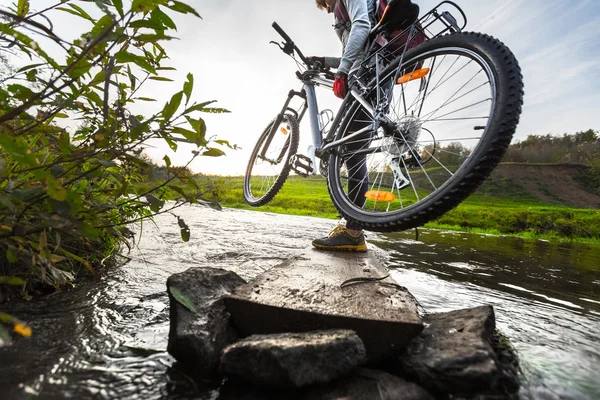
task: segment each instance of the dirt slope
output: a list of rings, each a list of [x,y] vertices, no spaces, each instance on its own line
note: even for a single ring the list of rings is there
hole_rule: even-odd
[[[584,208],[600,208],[600,196],[585,189],[574,177],[592,173],[586,166],[565,164],[557,165],[500,164],[496,169],[492,175],[492,179],[497,178],[509,179],[515,184],[520,186],[531,195],[546,203]]]

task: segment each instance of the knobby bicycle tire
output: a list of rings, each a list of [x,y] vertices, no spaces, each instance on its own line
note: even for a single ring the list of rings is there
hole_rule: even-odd
[[[338,153],[334,147],[330,156],[328,176],[328,190],[334,205],[347,221],[369,230],[383,232],[400,231],[419,226],[438,218],[458,205],[478,188],[481,183],[488,177],[500,161],[509,145],[519,120],[522,108],[524,91],[523,80],[518,62],[512,53],[502,42],[488,35],[477,33],[456,33],[430,40],[408,51],[404,58],[406,66],[418,57],[434,50],[453,48],[465,49],[477,54],[490,66],[496,83],[496,102],[484,135],[472,155],[444,185],[427,197],[415,204],[387,215],[374,215],[359,209],[351,204],[342,187],[341,179],[337,179],[337,158]],[[349,120],[360,105],[355,101],[346,106],[345,110],[339,110],[346,114],[333,129],[338,130],[335,140],[341,139],[345,131],[339,127],[348,126]],[[397,59],[382,72],[383,77],[396,70],[400,60]],[[375,86],[373,81],[369,87]]]
[[[281,171],[274,181],[273,185],[267,190],[265,194],[258,198],[254,198],[251,192],[250,181],[254,164],[261,149],[269,134],[272,127],[275,122],[275,119],[270,122],[261,135],[254,148],[247,167],[244,180],[244,198],[247,203],[253,207],[257,207],[265,205],[271,201],[281,189],[287,178],[291,169],[289,161],[292,156],[296,154],[299,142],[299,124],[296,117],[289,114],[284,114],[284,120],[290,125],[289,140],[289,147],[287,154],[282,162],[283,163]]]

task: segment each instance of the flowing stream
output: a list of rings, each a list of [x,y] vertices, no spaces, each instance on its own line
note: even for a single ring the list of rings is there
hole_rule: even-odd
[[[187,244],[181,241],[176,219],[170,215],[157,218],[156,225],[144,224],[141,238],[130,254],[130,261],[105,273],[101,281],[84,284],[74,290],[23,303],[9,303],[7,311],[27,322],[33,328],[33,338],[20,338],[10,347],[0,349],[0,398],[142,398],[171,398],[219,399],[219,384],[194,384],[176,366],[166,351],[168,331],[168,298],[165,291],[168,276],[192,267],[205,266],[231,269],[247,280],[304,251],[314,237],[325,234],[334,226],[331,220],[235,210],[216,211],[196,206],[177,210],[192,229],[192,238]],[[396,234],[368,234],[368,241],[398,281],[412,292],[428,312],[440,312],[487,304],[495,306],[498,328],[509,337],[520,356],[524,377],[521,399],[600,399],[600,248],[511,238],[421,230],[418,242],[413,231]]]

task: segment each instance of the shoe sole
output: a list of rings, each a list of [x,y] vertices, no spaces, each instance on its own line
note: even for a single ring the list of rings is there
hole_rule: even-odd
[[[350,252],[367,252],[368,250],[367,246],[364,243],[360,245],[356,246],[349,245],[343,246],[326,246],[315,244],[313,242],[313,246],[318,249],[323,250],[335,251]]]

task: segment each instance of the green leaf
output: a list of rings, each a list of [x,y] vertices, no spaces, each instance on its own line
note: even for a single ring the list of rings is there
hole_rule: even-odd
[[[25,86],[18,84],[11,84],[7,86],[7,88],[9,92],[13,93],[13,97],[19,100],[24,101],[30,98],[33,94],[32,90],[29,88]]]
[[[150,209],[154,212],[159,212],[160,210],[164,205],[164,201],[158,198],[152,194],[148,194],[145,196],[150,206]]]
[[[225,155],[225,154],[222,150],[215,148],[210,148],[202,153],[203,156],[218,157]]]
[[[0,205],[4,206],[4,207],[13,212],[17,209],[16,208],[14,204],[6,197],[2,196],[0,196]]]
[[[133,0],[131,10],[132,12],[137,13],[143,12],[144,13],[149,12],[156,8],[157,6],[156,0]]]
[[[216,102],[214,99],[213,101],[203,102],[204,103],[195,104],[187,109],[185,110],[184,114],[186,114],[190,113],[194,111],[198,111],[208,113],[227,113],[231,112],[227,110],[222,108],[212,108],[206,107],[206,106]]]
[[[176,24],[174,22],[171,18],[157,7],[156,9],[152,11],[151,17],[150,20],[159,21],[160,21],[161,25],[169,28],[175,30],[177,30]]]
[[[115,161],[111,160],[98,159],[98,162],[102,165],[106,167],[117,167],[119,166]]]
[[[22,278],[16,277],[0,276],[0,284],[10,285],[17,286],[23,285],[26,283],[25,282]],[[10,261],[13,262],[17,262],[15,261]]]
[[[144,97],[139,97],[134,99],[137,100],[149,102],[154,102],[158,100],[150,98]]]
[[[180,233],[181,233],[182,240],[185,242],[189,242],[190,238],[190,230],[188,229],[181,229]]]
[[[199,131],[194,131],[186,129],[179,127],[174,127],[172,130],[173,133],[182,135],[186,140],[184,140],[190,143],[195,144],[199,147],[204,146],[206,143],[205,136]]]
[[[100,83],[104,83],[106,79],[106,72],[103,68],[101,71],[96,74],[96,75],[90,83],[91,87]]]
[[[97,21],[92,29],[91,33],[93,37],[95,37],[101,34],[108,28],[113,24],[113,16],[109,14],[105,15]],[[96,22],[93,19],[92,22]]]
[[[200,18],[202,17],[190,6],[184,3],[177,1],[173,0],[166,4],[166,6],[170,9],[179,13],[187,14],[190,13]]]
[[[143,69],[155,75],[156,71],[152,65],[148,61],[145,57],[139,56],[125,51],[121,51],[115,54],[115,59],[118,63],[122,64],[132,62],[139,66]]]
[[[123,5],[122,0],[114,0],[112,1],[113,5],[121,17],[125,16],[124,15],[123,9]]]
[[[25,66],[21,68],[16,72],[18,73],[25,72],[25,71],[45,65],[44,63],[35,63],[37,64],[33,64]]]
[[[217,201],[213,200],[208,200],[200,198],[201,199],[197,199],[197,203],[200,205],[211,208],[218,211],[222,211],[223,209],[222,207]]]
[[[13,196],[21,200],[27,201],[28,200],[39,193],[42,189],[40,186],[28,189],[16,189],[12,192]]]
[[[67,192],[63,186],[52,176],[46,177],[47,192],[50,197],[58,201],[65,201],[67,197]]]
[[[170,40],[177,39],[174,37],[165,35],[161,33],[159,34],[141,34],[134,37],[134,40],[145,43],[152,43],[156,42],[160,40]]]
[[[173,286],[169,287],[169,289],[170,293],[176,301],[190,311],[196,314],[196,310],[192,300],[187,296],[182,293],[181,290]]]
[[[187,77],[187,81],[184,84],[184,86],[183,91],[186,96],[186,107],[189,102],[193,88],[194,82],[194,78],[192,74],[188,73]]]
[[[166,154],[163,158],[163,159],[165,162],[168,169],[171,165],[171,161],[170,159]]]
[[[81,17],[90,21],[95,24],[95,20],[84,10],[81,7],[71,3],[69,3],[68,6],[79,12]]]
[[[186,116],[187,120],[197,133],[203,138],[205,137],[207,129],[204,121],[202,118],[194,119],[191,118]]]
[[[162,116],[165,123],[170,120],[175,113],[179,107],[181,103],[183,95],[183,92],[178,92],[172,96],[171,100],[166,104],[162,112]]]
[[[150,80],[161,81],[171,82],[173,81],[172,79],[158,76],[153,76],[149,78]]]
[[[29,0],[19,0],[17,6],[17,15],[22,18],[26,16],[29,11]]]
[[[135,91],[137,82],[137,79],[133,74],[131,70],[130,65],[127,65],[127,74],[130,81],[131,89]]]
[[[9,248],[6,252],[6,257],[9,262],[13,264],[18,262],[18,255],[16,254]],[[9,284],[11,283],[1,281],[3,280],[1,279],[6,277],[0,277],[0,284],[4,283],[5,284]]]
[[[84,57],[76,62],[75,62],[77,58],[74,54],[74,56],[70,57],[68,61],[69,63],[69,68],[67,71],[68,75],[72,78],[78,78],[89,72],[91,68],[91,64],[88,59]]]
[[[145,28],[157,30],[161,31],[165,29],[164,28],[162,24],[159,20],[144,19],[142,20],[137,20],[130,23],[129,26],[132,28]]]
[[[95,105],[100,108],[102,108],[104,104],[104,102],[98,93],[93,90],[89,90],[91,91],[87,94],[87,99],[91,106]]]

